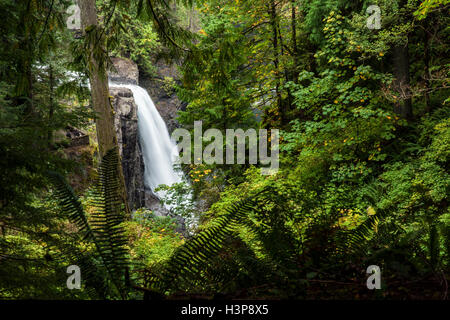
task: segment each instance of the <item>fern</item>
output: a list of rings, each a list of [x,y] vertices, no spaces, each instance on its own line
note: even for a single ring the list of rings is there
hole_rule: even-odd
[[[95,207],[91,223],[98,250],[107,270],[123,298],[125,293],[124,281],[116,281],[123,278],[126,273],[128,264],[127,256],[127,252],[124,247],[127,242],[121,223],[126,219],[121,210],[122,205],[119,193],[119,178],[118,165],[119,161],[117,149],[113,149],[106,154],[103,159],[100,167],[98,184],[94,190],[94,199],[93,203]]]
[[[377,215],[371,216],[355,229],[346,232],[344,237],[345,241],[338,241],[339,249],[341,252],[345,251],[348,253],[354,253],[361,254],[367,247],[367,243],[378,231],[378,227],[382,214],[380,213],[375,214]]]
[[[112,284],[115,292],[122,298],[127,298],[127,283],[128,265],[127,252],[125,248],[126,238],[121,224],[124,220],[124,216],[121,212],[121,204],[119,194],[118,153],[116,148],[107,152],[102,161],[99,172],[99,178],[94,191],[94,210],[90,223],[80,201],[62,176],[54,171],[49,174],[55,188],[55,194],[59,200],[62,209],[67,215],[70,220],[76,224],[83,239],[91,241],[95,244],[98,259],[102,262],[100,269],[90,260],[85,257],[78,257],[83,274],[90,276],[91,282],[99,283],[98,277],[105,276],[105,286]]]
[[[191,283],[197,281],[202,278],[204,268],[220,251],[225,246],[226,240],[233,236],[237,227],[241,225],[251,211],[255,210],[258,205],[258,198],[268,190],[264,190],[254,196],[246,199],[235,204],[223,215],[217,218],[212,226],[198,234],[177,249],[171,257],[165,264],[160,275],[147,275],[151,289],[161,292],[165,292],[171,289],[176,289],[183,280]]]

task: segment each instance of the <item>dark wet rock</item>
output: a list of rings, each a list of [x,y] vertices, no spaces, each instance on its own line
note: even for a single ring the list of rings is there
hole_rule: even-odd
[[[186,235],[186,223],[184,218],[173,214],[161,204],[159,198],[150,190],[146,190],[145,201],[146,207],[152,211],[155,216],[168,216],[176,220],[177,226],[176,231],[185,235]]]
[[[65,136],[70,140],[69,147],[86,146],[90,145],[89,135],[83,131],[79,129],[69,126],[68,125],[65,129]]]
[[[166,124],[170,133],[180,126],[176,120],[178,110],[181,110],[187,106],[179,100],[173,87],[174,84],[179,84],[180,75],[176,64],[168,64],[162,60],[160,60],[154,63],[156,70],[156,75],[149,77],[142,73],[141,74],[139,80],[140,85],[147,90],[153,101],[159,113],[160,113]]]
[[[110,93],[112,97],[111,101],[115,112],[115,126],[118,141],[127,193],[129,207],[132,209],[142,208],[145,204],[144,179],[144,164],[139,139],[138,129],[137,108],[131,90],[126,88],[111,88]]]
[[[169,210],[164,207],[161,203],[159,199],[151,190],[147,189],[145,192],[145,207],[149,209],[153,212],[155,216],[167,216],[170,214]]]

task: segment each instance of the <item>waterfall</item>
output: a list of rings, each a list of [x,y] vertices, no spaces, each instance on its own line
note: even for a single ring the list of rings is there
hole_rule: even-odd
[[[110,83],[110,87],[121,87],[131,89],[137,106],[138,127],[145,168],[144,175],[144,182],[146,187],[152,190],[152,192],[160,198],[164,197],[166,191],[154,191],[160,185],[165,185],[170,186],[176,183],[182,182],[183,174],[181,170],[174,169],[174,165],[179,157],[178,149],[174,141],[171,140],[166,124],[157,110],[152,100],[146,90],[136,85]],[[171,206],[166,206],[168,210]]]

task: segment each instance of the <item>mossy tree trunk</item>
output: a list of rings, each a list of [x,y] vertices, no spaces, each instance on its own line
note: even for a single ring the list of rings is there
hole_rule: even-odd
[[[107,152],[117,146],[117,139],[114,126],[114,113],[109,98],[109,91],[107,75],[105,63],[98,61],[94,53],[100,49],[95,47],[102,45],[100,38],[91,43],[89,55],[89,74],[91,89],[92,102],[94,110],[97,114],[96,125],[98,143],[99,151],[102,158]],[[94,0],[78,0],[81,11],[81,18],[83,33],[86,34],[86,28],[98,25],[96,8]]]
[[[88,58],[90,86],[93,108],[97,115],[96,122],[96,129],[99,153],[102,158],[109,150],[115,148],[119,153],[118,143],[114,123],[114,110],[111,104],[110,99],[106,62],[99,60],[98,52],[101,52],[103,44],[100,33],[96,32],[95,37],[91,38],[89,47]],[[81,23],[83,35],[87,36],[87,30],[94,30],[98,26],[96,5],[94,0],[78,0],[78,4],[81,12]],[[125,183],[121,161],[119,161],[119,180],[121,192],[127,215],[130,214],[127,198]]]

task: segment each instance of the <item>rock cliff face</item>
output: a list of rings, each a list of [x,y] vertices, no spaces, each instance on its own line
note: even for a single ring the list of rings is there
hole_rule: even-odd
[[[131,209],[137,209],[145,206],[144,170],[145,170],[139,139],[138,126],[137,109],[131,89],[112,87],[114,88],[110,88],[111,102],[115,112],[115,127],[118,141],[127,193],[128,202]],[[137,65],[129,60],[114,58],[112,59],[116,72],[110,72],[109,79],[117,83],[128,84],[138,84],[138,80],[139,74]]]
[[[129,206],[132,210],[145,206],[144,173],[144,164],[141,149],[139,142],[137,108],[131,90],[124,88],[111,88],[110,93],[112,97],[112,102],[115,112],[115,125],[118,141],[126,187]]]
[[[139,77],[139,72],[138,67],[133,61],[125,59],[119,58],[112,58],[111,60],[113,63],[115,70],[109,73],[109,80],[117,83],[128,84],[133,84],[138,85]]]
[[[151,97],[158,111],[164,120],[170,133],[179,126],[176,120],[177,112],[179,110],[183,110],[185,106],[178,98],[172,86],[179,81],[179,75],[176,64],[167,65],[163,60],[159,60],[154,63],[156,70],[156,75],[150,78],[142,74],[140,75],[139,80],[140,86],[146,89]]]

